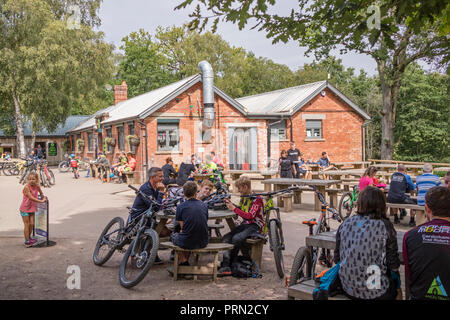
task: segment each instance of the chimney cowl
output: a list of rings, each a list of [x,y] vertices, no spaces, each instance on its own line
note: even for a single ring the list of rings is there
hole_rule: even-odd
[[[203,122],[204,125],[209,128],[213,127],[215,119],[214,104],[214,75],[213,70],[209,62],[205,61],[201,61],[198,65],[198,68],[202,71],[203,92],[204,115]]]

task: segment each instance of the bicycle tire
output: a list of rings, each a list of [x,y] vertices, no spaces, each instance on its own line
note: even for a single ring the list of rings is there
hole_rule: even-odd
[[[45,173],[44,174],[43,170],[39,170],[39,173],[40,183],[43,187],[47,187],[48,186],[48,182],[46,178]]]
[[[10,176],[12,175],[11,170],[14,167],[9,164],[4,164],[3,167],[2,171],[5,176]]]
[[[20,175],[19,183],[22,184],[22,185],[26,183],[28,175],[29,175],[30,171],[28,170],[24,170]]]
[[[281,279],[284,277],[284,264],[281,245],[281,239],[279,233],[279,226],[276,220],[272,219],[269,223],[269,238],[271,249],[273,250],[275,263],[278,275]]]
[[[129,246],[122,260],[120,265],[119,276],[120,283],[123,287],[127,288],[131,288],[135,286],[143,280],[146,275],[153,264],[155,260],[159,246],[159,237],[155,230],[151,229],[147,229],[144,234],[139,237],[138,240],[137,236]],[[146,258],[140,272],[137,276],[132,279],[127,279],[126,272],[128,264],[130,267],[136,265],[136,268],[139,268],[138,264],[140,260],[136,261],[133,257],[130,257],[131,252],[135,241],[140,241],[139,248],[136,246],[138,253],[140,249],[141,250],[143,245],[149,247],[148,252],[144,251]],[[143,254],[141,251],[140,255]]]
[[[52,170],[47,168],[48,176],[49,174],[49,180],[47,176],[47,178],[50,185],[55,185],[56,183],[55,177],[53,172]]]
[[[298,283],[303,278],[311,278],[311,274],[312,260],[311,253],[308,247],[302,247],[297,250],[290,273],[289,286],[292,286]]]
[[[350,208],[348,206],[348,202],[346,205],[345,201],[352,201],[353,194],[351,192],[347,192],[343,194],[340,200],[339,205],[338,211],[339,215],[342,220],[343,221],[351,216],[354,206],[355,208],[355,203],[352,203],[352,204]]]
[[[108,232],[111,228],[111,227],[117,223],[119,224],[119,231],[123,230],[124,226],[124,220],[120,217],[115,217],[108,223],[100,235],[93,253],[93,261],[95,265],[100,266],[107,262],[111,257],[116,249],[115,245],[114,247],[109,246],[109,250],[103,258],[99,257],[100,248],[104,245],[108,245],[104,243],[104,237]],[[121,233],[119,233],[116,238],[115,240],[119,242],[123,239],[120,238],[122,237]]]
[[[69,163],[67,161],[63,161],[59,163],[58,168],[59,172],[64,173],[64,172],[68,172],[70,168]]]

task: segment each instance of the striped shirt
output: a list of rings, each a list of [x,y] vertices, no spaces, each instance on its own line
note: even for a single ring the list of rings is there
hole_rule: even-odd
[[[418,205],[424,206],[425,204],[425,195],[429,189],[435,186],[439,186],[441,185],[440,178],[436,175],[429,173],[424,173],[416,178],[416,183],[418,190],[418,195],[417,199]]]

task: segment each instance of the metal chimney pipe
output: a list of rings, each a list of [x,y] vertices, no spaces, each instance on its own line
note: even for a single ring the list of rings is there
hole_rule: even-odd
[[[214,88],[213,90],[214,82],[213,83],[214,74],[212,68],[209,62],[205,61],[201,61],[198,66],[202,73],[203,91],[203,101],[204,105],[203,120],[203,125],[209,128],[213,127],[215,119],[214,104]]]

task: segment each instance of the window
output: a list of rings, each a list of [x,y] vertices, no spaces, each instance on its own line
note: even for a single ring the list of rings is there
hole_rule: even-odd
[[[129,136],[130,135],[134,135],[135,133],[134,123],[132,122],[128,123]]]
[[[117,126],[118,136],[118,146],[119,150],[125,150],[125,145],[124,130],[123,126],[119,126],[118,128]]]
[[[87,134],[88,144],[88,151],[93,151],[93,134],[92,132],[88,132]]]
[[[73,135],[70,136],[71,150],[73,154],[75,151],[75,138],[74,140],[75,136]]]
[[[179,121],[170,119],[171,120],[158,120],[157,129],[157,137],[158,151],[179,151]]]
[[[281,122],[274,125],[270,127],[271,139],[271,141],[277,141],[286,140],[287,138],[286,131],[286,122],[285,120]]]
[[[306,120],[306,137],[309,139],[321,139],[322,137],[322,121],[320,120]]]

